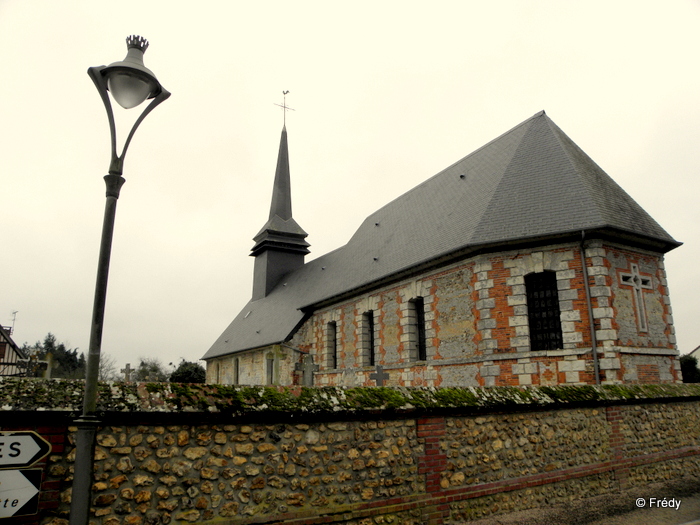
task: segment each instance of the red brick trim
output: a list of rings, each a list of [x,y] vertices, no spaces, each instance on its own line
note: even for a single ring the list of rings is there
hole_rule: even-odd
[[[624,457],[624,436],[621,431],[620,427],[620,423],[622,419],[622,410],[620,406],[610,406],[606,408],[606,418],[610,426],[610,431],[609,444],[613,461],[621,465],[614,470],[614,476],[618,484],[618,490],[626,490],[628,483],[629,467],[625,467],[621,464]]]
[[[441,483],[442,474],[447,468],[447,455],[442,451],[440,443],[445,434],[445,417],[426,417],[416,419],[416,431],[418,442],[424,444],[424,455],[418,457],[418,474],[425,476],[425,485],[427,494],[436,494],[442,490]],[[443,524],[443,519],[449,517],[449,507],[445,501],[440,501],[441,504],[429,509],[424,509],[422,513],[423,519],[427,524]]]
[[[424,454],[418,457],[418,473],[425,476],[426,490],[427,493],[434,493],[441,490],[441,473],[445,471],[447,466],[447,457],[440,448],[440,443],[441,439],[445,434],[445,421],[444,417],[426,417],[416,419],[416,430],[418,442],[424,444]]]

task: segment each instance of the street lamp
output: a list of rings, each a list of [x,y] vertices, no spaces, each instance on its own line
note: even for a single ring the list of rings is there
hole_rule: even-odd
[[[108,175],[104,177],[106,185],[106,203],[98,263],[89,347],[86,370],[85,390],[81,417],[75,422],[78,428],[76,436],[76,453],[70,515],[70,525],[84,525],[88,523],[89,517],[91,487],[93,478],[93,459],[96,428],[99,422],[95,416],[100,355],[108,275],[117,199],[125,180],[122,176],[124,157],[135,131],[146,116],[158,105],[169,97],[170,93],[162,87],[154,75],[143,63],[143,56],[149,44],[147,40],[139,36],[133,35],[126,38],[128,53],[123,61],[113,63],[108,66],[91,67],[87,70],[98,91],[107,111],[111,140],[111,157]],[[126,109],[136,107],[147,99],[152,99],[135,122],[125,141],[121,154],[117,154],[116,127],[108,90],[119,105]]]

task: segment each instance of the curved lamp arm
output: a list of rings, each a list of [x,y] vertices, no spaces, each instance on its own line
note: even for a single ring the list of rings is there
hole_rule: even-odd
[[[170,97],[171,93],[160,86],[160,93],[154,97],[135,122],[131,130],[128,135],[123,148],[121,154],[117,154],[116,133],[116,129],[114,116],[112,106],[108,92],[107,83],[103,71],[107,66],[89,67],[88,72],[96,87],[104,104],[108,116],[111,140],[111,157],[109,171],[109,175],[121,175],[123,171],[124,158],[129,145],[136,130],[145,117],[158,105]]]

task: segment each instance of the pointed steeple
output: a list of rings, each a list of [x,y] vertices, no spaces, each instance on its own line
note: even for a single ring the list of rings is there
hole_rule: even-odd
[[[305,255],[309,253],[309,245],[305,240],[307,234],[296,222],[292,216],[290,173],[286,125],[282,131],[274,182],[271,206],[268,221],[254,238],[255,243],[251,253],[255,259],[253,290],[253,301],[267,296],[286,273],[303,266]]]
[[[284,126],[282,132],[279,150],[273,190],[272,200],[269,218],[271,219],[276,215],[285,221],[292,217],[291,198],[291,191],[289,161],[286,126]]]

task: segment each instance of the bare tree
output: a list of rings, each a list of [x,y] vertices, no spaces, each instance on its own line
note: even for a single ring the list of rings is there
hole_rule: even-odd
[[[98,375],[100,381],[116,381],[120,380],[118,373],[116,362],[116,359],[111,355],[103,352],[100,357],[99,368],[99,377]]]

